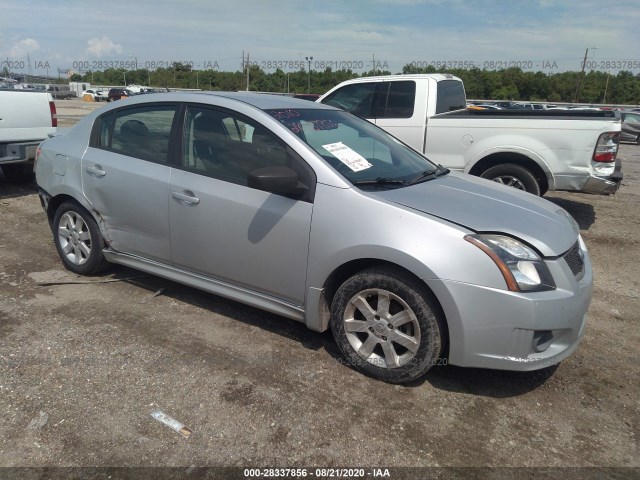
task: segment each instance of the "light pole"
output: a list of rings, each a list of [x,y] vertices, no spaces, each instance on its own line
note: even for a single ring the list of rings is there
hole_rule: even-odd
[[[139,81],[137,77],[137,57],[133,55],[129,55],[129,58],[134,60],[133,68],[130,70],[135,71],[136,75],[136,83],[140,82]],[[126,87],[126,84],[125,85]]]
[[[305,57],[308,63],[308,88],[307,93],[310,93],[310,81],[311,67],[311,63],[313,59],[313,57],[311,56],[309,57]]]

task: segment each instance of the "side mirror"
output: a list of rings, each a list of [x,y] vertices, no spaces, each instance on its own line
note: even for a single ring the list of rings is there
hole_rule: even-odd
[[[293,169],[283,166],[270,166],[257,169],[250,172],[248,178],[247,185],[252,188],[284,196],[300,197],[309,189],[299,181],[298,175]]]

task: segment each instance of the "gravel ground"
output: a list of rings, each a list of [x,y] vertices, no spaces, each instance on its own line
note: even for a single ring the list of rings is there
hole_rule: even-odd
[[[0,437],[0,467],[111,466],[282,466],[338,466],[637,467],[621,475],[638,475],[640,464],[640,356],[639,247],[640,146],[622,145],[620,152],[626,179],[616,196],[605,197],[563,193],[548,194],[547,198],[568,210],[577,219],[594,264],[595,287],[586,336],[576,352],[556,368],[525,374],[447,366],[433,368],[423,380],[409,386],[392,386],[366,377],[342,365],[331,335],[310,332],[301,324],[156,277],[117,266],[101,277],[79,278],[62,268],[34,185],[12,186],[0,175],[0,409],[4,423]],[[187,439],[153,419],[150,413],[159,408],[195,432]],[[69,102],[57,102],[63,126],[85,113]]]

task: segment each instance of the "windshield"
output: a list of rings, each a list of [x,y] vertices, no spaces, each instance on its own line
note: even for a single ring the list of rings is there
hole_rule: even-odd
[[[424,178],[437,171],[436,166],[389,134],[369,122],[346,112],[316,109],[285,109],[266,111],[301,139],[331,166],[359,188],[376,189],[398,188],[409,184],[417,178]]]

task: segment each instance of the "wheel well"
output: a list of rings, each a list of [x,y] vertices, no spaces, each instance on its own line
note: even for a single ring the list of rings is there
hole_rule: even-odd
[[[50,224],[52,224],[55,214],[59,206],[66,201],[70,201],[79,204],[71,195],[61,194],[54,197],[50,198],[46,212]]]
[[[425,282],[410,271],[394,263],[378,259],[365,258],[354,260],[340,266],[331,273],[325,282],[323,290],[326,303],[330,311],[333,299],[337,290],[347,279],[361,271],[374,267],[385,267],[411,277],[419,283],[424,289],[424,294],[428,296],[437,311],[435,313],[438,318],[442,319],[442,325],[444,330],[442,333],[443,343],[441,356],[445,358],[448,354],[449,342],[449,333],[447,320],[441,305],[437,297]]]
[[[543,169],[532,159],[524,155],[515,153],[503,152],[490,155],[483,158],[474,165],[469,172],[471,175],[480,176],[484,171],[497,165],[509,163],[516,164],[526,168],[534,175],[540,186],[541,194],[545,193],[549,188],[549,181]]]

